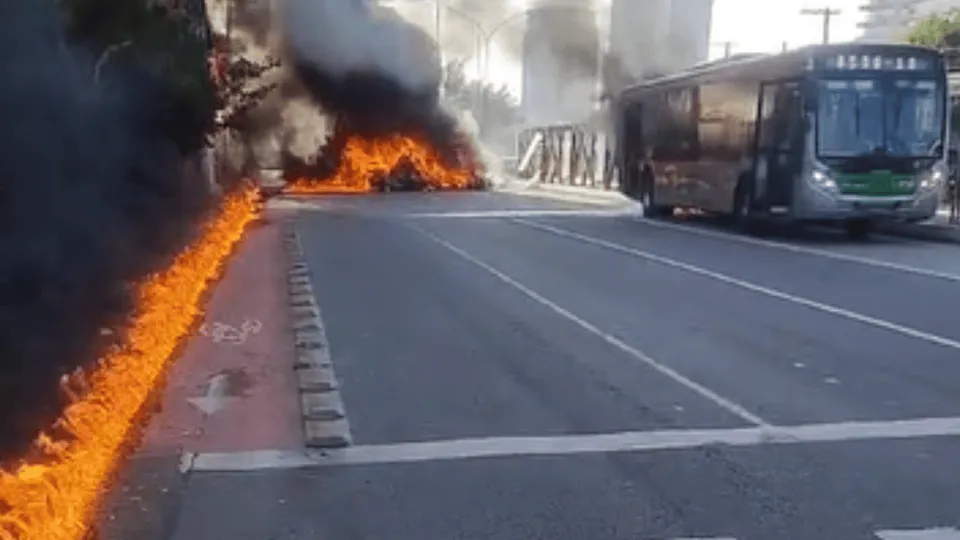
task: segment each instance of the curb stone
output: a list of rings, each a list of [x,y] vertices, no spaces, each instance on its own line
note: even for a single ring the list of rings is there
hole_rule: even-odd
[[[287,286],[288,304],[293,322],[296,358],[293,366],[297,375],[302,420],[306,447],[322,449],[342,448],[352,444],[352,438],[332,361],[319,307],[316,302],[308,268],[303,258],[303,252],[295,225],[290,221],[284,226],[284,243],[287,259]]]

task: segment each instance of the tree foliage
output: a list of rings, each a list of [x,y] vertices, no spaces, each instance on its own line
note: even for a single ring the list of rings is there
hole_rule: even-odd
[[[960,11],[955,10],[946,13],[933,15],[921,20],[911,27],[907,35],[907,41],[912,44],[936,48],[954,48],[960,46]]]
[[[213,58],[215,83],[217,88],[218,109],[216,125],[218,129],[230,129],[236,131],[246,131],[249,127],[250,113],[272,92],[277,89],[278,83],[269,80],[271,75],[281,64],[279,60],[269,57],[262,61],[256,62],[249,58],[237,55],[232,57],[225,36],[215,36],[215,42],[220,46],[215,46]]]
[[[932,15],[916,23],[910,30],[907,36],[907,41],[912,44],[935,48],[943,51],[948,67],[951,71],[960,68],[960,10],[953,10],[943,14]],[[956,126],[960,125],[960,107],[954,106],[952,110],[952,124]]]
[[[153,98],[158,117],[167,119],[159,129],[175,140],[183,153],[191,153],[202,147],[214,128],[214,113],[218,105],[217,93],[210,75],[208,55],[210,45],[206,15],[199,16],[147,0],[131,0],[120,2],[113,0],[62,0],[61,5],[70,41],[90,51],[96,59],[93,75],[99,80],[101,75],[150,81],[157,90]]]
[[[485,133],[498,128],[517,124],[521,119],[519,104],[516,98],[506,86],[498,86],[476,79],[470,80],[467,76],[464,61],[454,61],[446,64],[444,76],[444,92],[447,100],[462,110],[471,112],[478,122],[481,132]]]
[[[94,72],[133,70],[143,73],[166,88],[167,103],[155,105],[166,110],[165,116],[174,127],[167,130],[186,154],[197,150],[223,129],[243,130],[249,112],[274,89],[274,85],[263,83],[263,77],[279,65],[274,59],[259,63],[234,53],[235,44],[222,35],[211,35],[204,9],[185,9],[189,3],[181,0],[61,0],[69,37],[91,51],[99,59]]]

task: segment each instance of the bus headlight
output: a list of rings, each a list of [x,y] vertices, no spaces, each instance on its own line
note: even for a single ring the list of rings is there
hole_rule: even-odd
[[[823,189],[830,190],[837,190],[837,183],[828,173],[818,170],[814,170],[811,175],[811,179],[814,185]]]
[[[935,169],[925,174],[920,178],[919,188],[925,191],[929,191],[940,188],[942,185],[946,176],[942,169]]]

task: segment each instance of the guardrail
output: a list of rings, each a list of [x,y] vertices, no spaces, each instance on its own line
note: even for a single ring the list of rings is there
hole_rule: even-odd
[[[613,160],[613,148],[608,147],[605,134],[598,132],[594,127],[583,124],[557,124],[524,129],[518,136],[516,155],[518,159],[514,173],[519,177],[532,180],[536,178],[542,184],[572,186],[608,190],[615,190],[619,188]],[[960,174],[960,168],[955,165],[945,192],[943,209],[949,224],[960,225]]]
[[[538,178],[541,183],[611,190],[618,188],[614,175],[610,174],[611,154],[608,150],[606,136],[595,129],[583,124],[558,124],[546,126],[528,128],[519,133],[516,154],[519,158],[516,173],[520,177],[529,179]]]

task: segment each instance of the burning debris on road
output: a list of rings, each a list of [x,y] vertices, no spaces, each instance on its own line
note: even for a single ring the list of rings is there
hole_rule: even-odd
[[[364,0],[292,0],[284,4],[284,32],[291,66],[314,103],[335,119],[333,132],[312,161],[285,153],[283,166],[288,192],[303,193],[481,189],[485,186],[483,168],[474,145],[452,116],[442,109],[439,98],[440,58],[437,45],[420,29],[403,21],[392,11],[374,6]]]
[[[451,156],[441,154],[441,150],[430,144],[425,136],[398,134],[366,136],[350,131],[346,124],[338,122],[333,134],[324,147],[320,149],[316,163],[307,163],[290,154],[285,154],[283,164],[288,193],[359,193],[395,191],[422,191],[483,189],[482,170],[466,138],[455,139],[450,145]]]

